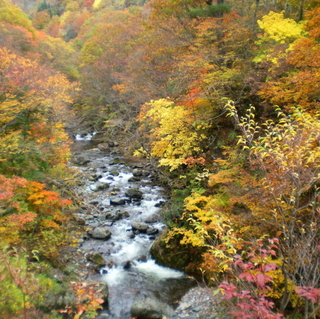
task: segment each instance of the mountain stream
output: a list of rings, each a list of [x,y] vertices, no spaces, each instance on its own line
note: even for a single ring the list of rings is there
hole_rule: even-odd
[[[152,298],[172,307],[193,283],[184,272],[158,265],[150,256],[149,250],[153,242],[164,230],[165,226],[161,221],[160,210],[167,197],[165,189],[152,183],[152,176],[144,163],[112,154],[110,151],[102,151],[94,146],[88,137],[77,136],[74,148],[74,164],[86,177],[85,182],[79,187],[78,192],[84,200],[85,204],[79,215],[86,222],[90,235],[82,242],[81,250],[90,253],[99,253],[104,259],[107,264],[100,269],[100,273],[95,275],[95,279],[106,282],[109,288],[109,299],[108,306],[97,318],[126,319],[132,318],[131,307],[140,298]],[[109,236],[99,238],[101,231],[106,231]]]

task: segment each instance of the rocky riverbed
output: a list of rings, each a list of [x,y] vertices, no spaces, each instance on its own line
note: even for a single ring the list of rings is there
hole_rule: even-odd
[[[79,246],[76,251],[82,261],[77,264],[87,265],[79,272],[79,276],[88,281],[100,282],[108,286],[108,300],[104,309],[97,318],[101,319],[158,318],[170,318],[174,319],[187,318],[216,318],[217,314],[212,312],[216,302],[210,288],[198,287],[194,279],[188,277],[185,273],[158,265],[150,256],[149,250],[154,240],[162,233],[165,228],[161,221],[161,207],[167,199],[166,191],[162,187],[155,185],[151,168],[144,162],[116,155],[116,148],[104,145],[92,148],[86,144],[82,144],[79,152],[75,152],[71,164],[78,169],[82,177],[82,183],[77,189],[77,195],[83,202],[77,214],[78,222],[82,224],[85,232]]]

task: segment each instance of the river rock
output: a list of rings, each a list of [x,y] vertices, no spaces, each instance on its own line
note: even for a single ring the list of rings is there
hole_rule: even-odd
[[[149,171],[145,169],[143,169],[135,168],[134,170],[133,168],[132,174],[133,172],[133,176],[138,177],[148,177],[150,175],[150,171]]]
[[[96,192],[99,191],[107,189],[109,186],[109,184],[100,182],[98,182],[92,185],[90,185],[90,188],[91,190]]]
[[[90,159],[84,156],[75,156],[77,157],[73,157],[72,162],[77,165],[83,166],[88,164],[89,162],[90,164]]]
[[[162,207],[166,204],[165,203],[164,201],[161,201],[157,203],[153,206],[158,207]]]
[[[146,233],[149,235],[154,235],[158,233],[160,231],[156,228],[152,227],[148,227]]]
[[[118,176],[120,174],[119,171],[115,170],[113,170],[108,173],[113,176]]]
[[[107,228],[101,227],[97,227],[90,232],[90,233],[93,238],[98,239],[104,239],[106,240],[110,238],[111,237],[111,233]]]
[[[94,185],[96,185],[97,190],[103,190],[109,188],[109,184],[107,183],[98,182]]]
[[[132,172],[133,176],[136,177],[140,177],[144,175],[144,174],[143,170],[139,169],[134,169]]]
[[[132,222],[131,225],[133,231],[137,231],[141,233],[146,233],[148,228],[148,224],[141,222]]]
[[[143,195],[143,194],[139,189],[135,188],[131,188],[127,190],[125,194],[130,198],[135,199],[141,199]]]
[[[106,265],[106,262],[100,253],[91,253],[85,258],[90,261],[97,265],[97,266],[101,267]]]
[[[112,212],[114,211],[107,212],[105,218],[106,216],[107,221],[108,220],[114,221],[119,220],[123,218],[123,214],[122,212],[117,210],[118,211]]]
[[[127,270],[131,268],[131,261],[130,260],[126,261],[123,265],[123,268]]]
[[[157,299],[146,297],[142,297],[135,300],[131,308],[131,315],[140,319],[161,319],[164,317],[169,317],[173,315],[174,314],[174,310],[168,305]]]
[[[202,287],[194,287],[189,290],[181,299],[178,306],[175,310],[175,315],[169,319],[181,319],[185,318],[192,319],[204,318],[209,319],[217,319],[219,313],[223,313],[223,309],[218,309],[220,308],[221,296],[220,294],[217,295],[214,293],[215,289]],[[227,319],[231,319],[233,316],[225,314],[223,318]]]
[[[117,206],[124,205],[131,200],[128,198],[113,198],[111,199],[110,200],[110,205]]]
[[[73,219],[76,224],[82,226],[86,225],[86,223],[85,219],[79,216],[74,216]]]
[[[160,220],[160,216],[159,216],[155,214],[156,215],[152,215],[148,217],[148,218],[143,221],[146,223],[154,223]]]
[[[109,149],[109,144],[107,143],[101,143],[97,145],[98,149],[101,151],[108,151]]]
[[[90,177],[89,175],[89,180],[92,181],[96,181],[103,177],[101,174],[96,173],[92,174]]]

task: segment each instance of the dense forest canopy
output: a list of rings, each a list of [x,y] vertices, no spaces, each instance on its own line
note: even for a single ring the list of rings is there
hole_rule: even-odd
[[[61,318],[57,311],[49,313],[42,309],[43,295],[58,285],[45,269],[52,267],[61,247],[72,244],[67,229],[73,205],[63,185],[70,187],[73,173],[67,164],[70,157],[70,138],[67,133],[76,119],[83,124],[82,129],[96,130],[103,141],[119,141],[124,154],[145,157],[159,173],[159,181],[170,189],[171,199],[163,209],[163,216],[168,228],[152,251],[159,262],[177,268],[204,280],[207,285],[216,287],[223,294],[226,311],[236,318],[319,318],[320,288],[320,209],[319,205],[320,133],[319,109],[320,99],[320,4],[318,0],[259,1],[219,0],[50,0],[0,0],[0,235],[0,305],[1,318],[17,318],[35,315],[44,318]],[[81,319],[83,311],[98,308],[98,303],[68,314]]]

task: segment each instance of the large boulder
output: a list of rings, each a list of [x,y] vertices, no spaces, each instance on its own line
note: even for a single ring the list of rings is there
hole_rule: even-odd
[[[131,188],[127,190],[125,194],[130,198],[135,199],[141,199],[143,195],[143,194],[139,189],[135,188]]]
[[[116,211],[110,211],[106,212],[106,215],[105,216],[107,220],[112,221],[116,221],[122,219],[124,215],[124,213],[118,210]]]
[[[201,287],[196,286],[188,290],[182,297],[179,302],[178,306],[175,310],[175,315],[169,319],[190,318],[188,319],[197,318],[215,319],[221,317],[217,314],[220,314],[224,312],[223,308],[224,304],[220,302],[224,299],[221,293],[217,294],[215,291],[215,288]],[[225,314],[226,315],[221,316],[225,319],[231,319],[233,316]]]
[[[143,233],[147,233],[148,227],[149,227],[148,224],[141,222],[132,222],[131,225],[133,231],[136,232]]]
[[[111,236],[111,232],[107,228],[101,227],[95,227],[90,233],[91,236],[96,239],[104,239],[106,240],[110,238]]]
[[[142,297],[135,300],[131,308],[131,313],[132,317],[136,317],[138,319],[161,319],[164,317],[169,317],[173,315],[174,314],[174,310],[168,305],[157,299],[148,297]]]

